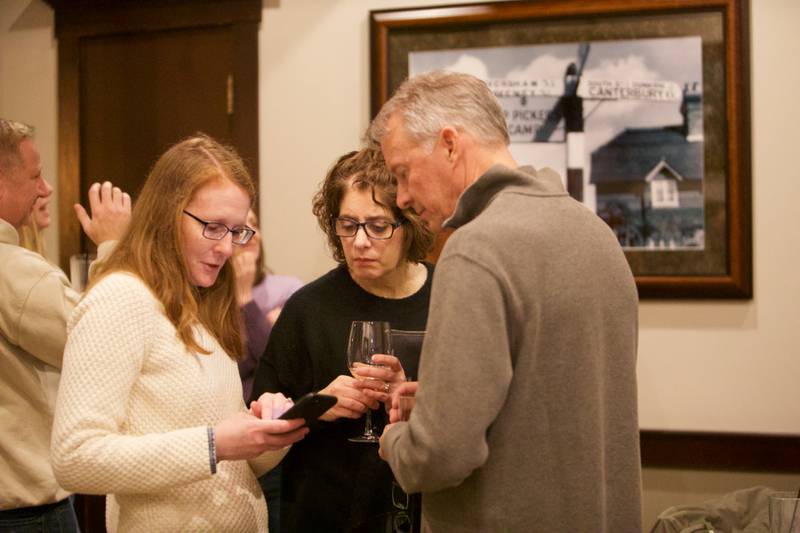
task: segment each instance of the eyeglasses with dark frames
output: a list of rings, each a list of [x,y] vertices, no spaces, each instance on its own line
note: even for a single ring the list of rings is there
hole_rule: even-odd
[[[384,240],[391,239],[396,229],[404,223],[404,219],[394,222],[384,219],[373,219],[362,222],[346,217],[333,217],[333,223],[335,235],[339,237],[354,237],[357,233],[359,228],[363,228],[367,236],[372,239],[379,240]]]
[[[395,481],[392,481],[392,504],[395,510],[392,514],[392,525],[391,529],[392,533],[410,533],[413,529],[413,521],[412,517],[409,513],[410,502],[410,498]]]
[[[208,239],[213,240],[222,240],[228,233],[232,233],[232,243],[238,245],[244,245],[254,236],[255,230],[246,226],[233,228],[230,228],[219,222],[203,220],[184,209],[184,213],[203,225],[203,236]]]

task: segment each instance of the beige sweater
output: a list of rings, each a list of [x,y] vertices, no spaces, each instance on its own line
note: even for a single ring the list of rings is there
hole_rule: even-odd
[[[41,505],[65,499],[70,493],[58,486],[50,465],[50,437],[63,352],[66,339],[66,323],[80,297],[70,286],[69,281],[59,268],[49,263],[40,255],[21,247],[16,229],[0,218],[0,510]],[[113,249],[114,243],[109,241],[100,245],[97,256],[102,259]]]
[[[267,508],[256,477],[276,464],[286,452],[268,452],[254,461],[223,461],[214,475],[210,472],[207,427],[244,408],[237,366],[205,329],[198,326],[196,336],[211,355],[188,353],[159,303],[138,277],[118,272],[101,280],[80,303],[71,318],[53,430],[52,455],[55,476],[64,487],[82,493],[113,494],[115,505],[108,505],[107,527],[124,531],[224,531],[228,532],[267,531]]]

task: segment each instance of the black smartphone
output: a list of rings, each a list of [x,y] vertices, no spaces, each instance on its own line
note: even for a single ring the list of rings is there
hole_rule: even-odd
[[[297,400],[294,405],[281,415],[278,419],[289,419],[304,418],[307,424],[315,420],[325,412],[336,404],[337,400],[336,396],[314,393],[308,393]]]

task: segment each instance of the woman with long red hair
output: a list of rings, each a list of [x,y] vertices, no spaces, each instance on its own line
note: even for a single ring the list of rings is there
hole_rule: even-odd
[[[52,457],[56,477],[64,487],[79,493],[110,494],[107,528],[128,531],[267,531],[267,510],[256,478],[283,458],[287,446],[306,435],[302,420],[274,420],[289,404],[281,394],[264,394],[245,409],[236,361],[242,349],[234,273],[228,261],[235,247],[246,243],[255,231],[245,224],[255,189],[247,170],[234,151],[205,136],[195,136],[173,146],[155,163],[134,207],[130,228],[108,260],[97,271],[90,289],[71,317],[54,423]]]

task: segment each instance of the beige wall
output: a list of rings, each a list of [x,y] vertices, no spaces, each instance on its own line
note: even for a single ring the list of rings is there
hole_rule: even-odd
[[[800,277],[796,273],[800,258],[800,217],[792,207],[800,194],[800,184],[793,160],[792,124],[800,123],[800,107],[793,92],[800,84],[800,70],[790,67],[789,51],[800,46],[800,40],[790,21],[798,20],[800,4],[793,0],[753,1],[753,179],[755,300],[746,302],[645,302],[641,305],[640,376],[642,390],[641,425],[647,428],[800,433],[800,414],[793,415],[775,406],[800,405],[800,387],[795,386],[800,372]],[[340,2],[306,0],[263,9],[260,57],[262,211],[271,265],[279,272],[292,272],[310,281],[331,265],[309,209],[309,200],[326,169],[336,156],[356,146],[369,117],[368,10],[401,5],[426,5],[426,0],[395,2],[371,0]]]
[[[54,37],[54,17],[52,9],[40,0],[0,0],[0,117],[18,120],[32,125],[36,128],[37,144],[39,148],[44,174],[53,187],[57,187],[57,43]],[[47,255],[52,258],[58,257],[57,221],[58,217],[58,207],[55,195],[50,205],[54,227],[44,235]]]
[[[646,428],[724,431],[750,431],[800,434],[800,274],[800,215],[796,206],[800,188],[796,159],[796,125],[800,123],[800,105],[795,94],[800,78],[791,52],[800,48],[800,36],[795,27],[800,17],[800,3],[795,0],[752,0],[753,212],[755,299],[745,302],[642,302],[639,362],[641,425]],[[431,0],[347,0],[265,0],[260,40],[260,143],[263,229],[269,262],[278,273],[294,273],[309,282],[333,266],[310,211],[310,199],[330,163],[340,154],[357,146],[369,117],[368,10],[431,4]],[[55,182],[56,156],[56,117],[55,44],[52,37],[52,12],[39,0],[0,0],[0,114],[36,124],[45,167]],[[695,503],[735,489],[760,484],[789,489],[799,483],[798,476],[721,472],[698,472],[648,469],[644,472],[645,524],[650,524],[659,510],[676,503]]]

